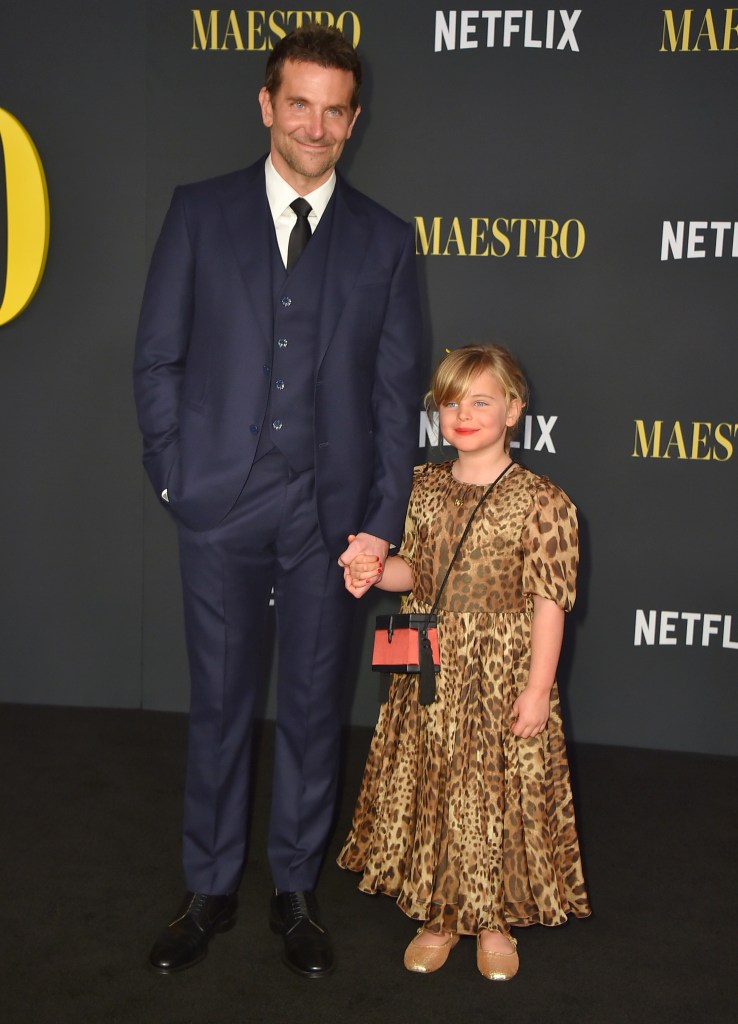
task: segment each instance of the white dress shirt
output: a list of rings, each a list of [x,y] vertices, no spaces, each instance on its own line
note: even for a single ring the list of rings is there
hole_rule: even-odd
[[[297,218],[290,205],[300,194],[282,178],[274,166],[270,155],[266,158],[265,167],[266,194],[274,223],[278,245],[283,261],[286,267],[289,237]],[[313,191],[303,197],[313,207],[307,217],[313,234],[333,194],[336,182],[336,175],[334,170],[329,179]]]

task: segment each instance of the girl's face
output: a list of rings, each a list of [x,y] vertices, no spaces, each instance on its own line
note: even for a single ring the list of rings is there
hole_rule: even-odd
[[[504,443],[507,429],[516,423],[521,411],[520,401],[516,399],[507,400],[495,376],[486,369],[472,379],[467,392],[457,400],[443,403],[439,411],[441,432],[445,440],[462,452],[488,452],[491,457],[502,455],[505,450]]]

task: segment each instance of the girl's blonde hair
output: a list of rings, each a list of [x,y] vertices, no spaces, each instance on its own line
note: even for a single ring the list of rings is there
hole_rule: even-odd
[[[520,401],[520,414],[515,424],[507,429],[505,440],[505,450],[509,452],[510,442],[516,434],[523,409],[528,405],[529,391],[526,379],[520,367],[510,352],[502,346],[489,344],[472,344],[449,352],[437,366],[433,375],[430,389],[424,398],[427,412],[437,411],[443,404],[460,399],[468,390],[472,380],[481,372],[489,371],[497,381],[507,401],[516,400]]]

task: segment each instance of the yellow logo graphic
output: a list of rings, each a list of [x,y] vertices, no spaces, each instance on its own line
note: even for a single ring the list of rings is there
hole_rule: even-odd
[[[50,225],[48,192],[42,164],[34,143],[22,125],[10,114],[0,107],[0,136],[5,166],[7,219],[7,267],[4,293],[0,307],[0,325],[7,323],[19,315],[31,301],[41,281],[47,259]]]
[[[193,24],[192,50],[226,51],[231,50],[252,52],[271,50],[277,42],[290,32],[308,23],[335,27],[347,37],[354,47],[358,46],[361,33],[360,19],[356,12],[345,10],[337,14],[327,11],[293,10],[247,10],[239,16],[233,8],[227,16],[218,9],[192,9]]]
[[[714,15],[711,8],[706,9],[701,21],[693,20],[694,9],[690,8],[681,10],[681,17],[677,21],[674,9],[664,9],[664,14],[660,52],[689,52],[712,51],[735,52],[738,48],[738,8],[728,7]]]
[[[708,460],[724,462],[733,458],[738,424],[724,422],[716,423],[697,421],[686,423],[657,420],[653,421],[648,429],[647,422],[636,418],[634,443],[632,458],[672,459],[701,461]]]
[[[415,216],[416,255],[431,256],[488,256],[501,258],[510,255],[523,258],[529,257],[558,259],[562,257],[572,260],[580,257],[585,247],[586,233],[583,222],[573,217],[562,222],[550,218],[500,217],[491,220],[487,217],[451,218]]]

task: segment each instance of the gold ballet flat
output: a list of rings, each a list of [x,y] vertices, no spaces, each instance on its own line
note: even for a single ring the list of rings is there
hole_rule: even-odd
[[[459,939],[458,934],[448,934],[446,943],[439,945],[431,945],[421,942],[426,929],[421,927],[406,949],[404,956],[404,965],[407,970],[420,973],[431,973],[441,968],[445,963],[451,950],[457,943]]]
[[[477,934],[477,967],[479,971],[486,979],[496,981],[505,981],[514,977],[519,968],[519,959],[517,951],[517,940],[511,936],[506,936],[512,946],[510,953],[502,953],[484,950],[481,945],[481,934]]]

